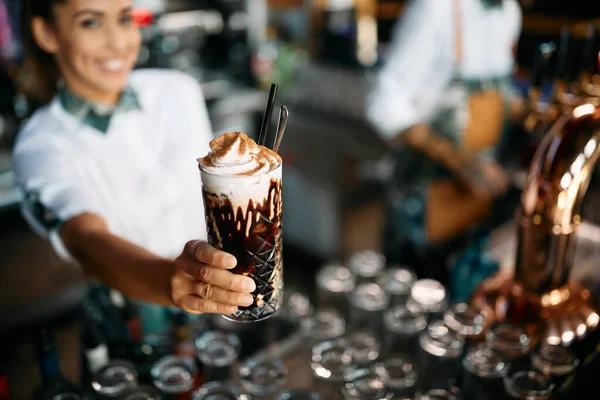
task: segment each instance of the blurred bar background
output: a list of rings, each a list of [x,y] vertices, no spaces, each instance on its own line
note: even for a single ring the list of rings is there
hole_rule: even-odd
[[[378,69],[385,63],[392,27],[405,8],[407,1],[381,0],[136,0],[135,16],[144,33],[137,68],[172,68],[189,73],[202,84],[215,134],[238,129],[256,138],[270,82],[280,83],[280,99],[292,112],[280,153],[284,160],[285,286],[289,293],[300,291],[315,299],[315,275],[322,265],[333,260],[345,260],[360,250],[381,251],[384,214],[382,200],[390,168],[389,155],[380,137],[370,127],[364,115],[366,97]],[[21,56],[17,23],[19,0],[4,0],[6,20],[0,16],[0,43],[3,55],[0,76],[0,356],[0,380],[7,375],[17,398],[28,398],[39,380],[35,349],[29,333],[50,320],[56,329],[56,344],[64,377],[77,383],[84,374],[80,354],[81,319],[70,317],[90,289],[78,268],[58,260],[49,246],[31,231],[19,213],[20,194],[13,184],[11,151],[19,128],[39,105],[26,94],[26,84],[15,79]],[[542,97],[550,98],[557,79],[598,84],[598,58],[600,47],[600,5],[584,0],[523,0],[523,30],[516,53],[515,87],[526,97],[533,85],[538,86]],[[529,162],[541,136],[520,125],[512,133],[521,145],[507,162],[516,194],[515,201],[499,214],[488,247],[500,265],[513,264],[516,238],[512,216]],[[595,170],[583,208],[584,228],[581,235],[576,275],[600,282],[600,273],[592,271],[600,251],[600,174]],[[560,67],[561,45],[564,41],[568,31],[569,65]],[[152,359],[140,344],[137,356],[145,363]],[[292,330],[286,327],[270,334],[285,337]],[[246,328],[226,326],[224,330],[238,333]],[[99,291],[97,295],[108,301],[110,294]],[[259,341],[250,331],[243,337]]]

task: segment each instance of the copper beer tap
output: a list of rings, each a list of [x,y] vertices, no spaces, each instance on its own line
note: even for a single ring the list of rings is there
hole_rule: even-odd
[[[475,292],[473,302],[476,307],[483,309],[491,325],[497,322],[509,322],[523,324],[533,337],[554,344],[569,343],[597,326],[600,319],[593,297],[588,289],[569,279],[573,264],[576,245],[576,230],[581,221],[581,208],[593,170],[600,157],[600,108],[590,103],[586,103],[559,117],[538,147],[531,163],[526,185],[522,193],[520,207],[516,215],[518,226],[518,248],[514,273],[503,271],[484,282]]]

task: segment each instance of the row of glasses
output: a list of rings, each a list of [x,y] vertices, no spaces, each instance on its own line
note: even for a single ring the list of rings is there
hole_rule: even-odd
[[[230,382],[218,382],[209,382],[193,393],[193,400],[251,400],[257,398],[241,392],[239,388],[234,385]],[[320,400],[321,398],[318,394],[310,391],[296,390],[290,391],[283,391],[269,398],[271,400]]]
[[[486,341],[470,348],[463,359],[462,366],[461,384],[467,400],[472,399],[492,400],[500,397],[499,393],[504,393],[505,398],[549,399],[560,388],[562,384],[578,365],[579,361],[569,349],[560,345],[552,344],[545,342],[533,347],[531,338],[519,326],[500,324],[488,333]]]

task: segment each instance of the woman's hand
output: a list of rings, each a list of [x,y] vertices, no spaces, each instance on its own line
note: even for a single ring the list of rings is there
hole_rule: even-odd
[[[216,249],[204,241],[190,241],[186,245],[182,253],[175,261],[176,270],[171,279],[171,294],[173,303],[188,313],[206,313],[229,314],[236,312],[238,306],[248,306],[252,304],[254,298],[251,294],[255,289],[255,283],[251,278],[234,274],[227,270],[236,267],[237,261],[233,255]]]
[[[463,162],[457,173],[458,178],[475,196],[493,198],[498,197],[505,193],[510,183],[508,175],[504,170],[497,162],[490,160],[485,160],[478,157],[473,157]]]

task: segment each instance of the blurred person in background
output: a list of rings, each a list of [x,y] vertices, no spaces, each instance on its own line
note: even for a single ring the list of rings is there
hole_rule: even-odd
[[[196,158],[208,154],[212,132],[200,85],[190,77],[176,71],[134,70],[142,35],[132,19],[132,0],[25,0],[22,17],[22,36],[26,60],[23,71],[30,87],[48,103],[32,116],[19,134],[14,152],[16,184],[24,191],[23,214],[34,230],[49,240],[61,258],[80,264],[87,275],[139,301],[177,307],[191,313],[229,313],[252,303],[253,279],[230,273],[236,262],[235,257],[215,249],[202,240],[206,234]]]
[[[2,0],[0,0],[0,48],[3,56],[7,47],[12,41],[11,27],[9,23],[8,14],[6,6]]]
[[[368,103],[367,115],[378,131],[390,144],[396,157],[396,168],[389,192],[387,225],[384,232],[384,252],[391,263],[413,263],[421,276],[447,280],[446,260],[472,230],[484,223],[492,212],[494,201],[505,194],[510,180],[498,162],[503,134],[510,119],[517,120],[524,115],[524,102],[513,90],[511,83],[515,49],[521,30],[521,10],[516,0],[413,0],[408,5],[394,32],[386,64],[380,72]]]

